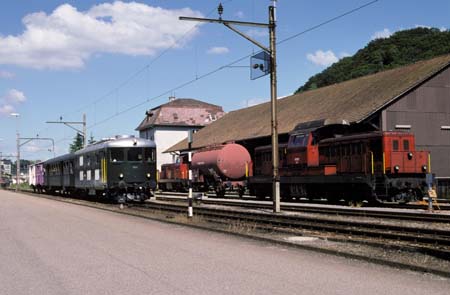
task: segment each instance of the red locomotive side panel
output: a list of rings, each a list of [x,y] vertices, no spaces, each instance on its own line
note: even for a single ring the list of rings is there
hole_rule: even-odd
[[[385,157],[385,172],[390,173],[426,173],[428,169],[429,152],[425,151],[415,151],[415,139],[413,135],[409,133],[391,132],[385,132],[383,135],[383,150]]]

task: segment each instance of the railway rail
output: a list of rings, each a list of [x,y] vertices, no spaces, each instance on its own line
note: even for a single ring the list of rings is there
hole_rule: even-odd
[[[235,208],[231,210],[226,208],[216,208],[197,206],[194,213],[203,217],[211,221],[220,220],[221,222],[226,221],[238,221],[265,227],[269,226],[272,231],[291,229],[312,231],[333,234],[335,239],[341,239],[344,235],[348,241],[350,236],[358,239],[362,242],[376,244],[383,246],[391,246],[407,248],[443,259],[450,260],[450,229],[442,229],[413,226],[405,226],[398,224],[388,224],[377,222],[372,222],[365,220],[346,220],[312,216],[299,216],[293,215],[275,214],[267,212],[253,212],[248,210]],[[147,202],[140,207],[147,209],[166,211],[181,214],[186,212],[186,206],[181,204],[152,201],[153,202]]]
[[[336,206],[319,205],[309,204],[291,204],[283,203],[280,208],[285,211],[299,212],[353,217],[366,217],[389,219],[408,221],[446,223],[450,224],[450,213],[448,214],[430,213],[426,211],[418,212],[411,212],[395,210],[384,208],[373,209],[357,208],[351,208]],[[201,199],[201,203],[212,205],[220,205],[246,208],[257,209],[272,209],[272,204],[268,202],[216,199],[208,199]],[[157,194],[156,199],[164,201],[183,201],[187,198],[182,195],[174,197]]]

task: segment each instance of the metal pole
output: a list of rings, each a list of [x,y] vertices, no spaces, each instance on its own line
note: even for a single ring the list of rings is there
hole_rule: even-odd
[[[188,218],[192,218],[193,216],[193,200],[192,181],[193,177],[192,173],[191,164],[192,158],[192,154],[191,150],[193,138],[193,134],[192,130],[188,130],[188,144],[189,148],[188,157],[188,163],[189,167],[188,176],[188,187],[189,191],[188,196]]]
[[[17,192],[19,191],[20,173],[20,136],[18,130],[17,131],[16,135],[17,137],[16,141],[17,145],[17,151],[16,170],[16,187],[15,191]]]
[[[3,165],[2,152],[0,152],[0,182],[3,183]],[[0,188],[1,190],[1,185]]]
[[[273,212],[278,213],[280,212],[280,188],[279,165],[278,137],[277,104],[277,96],[276,57],[276,37],[275,33],[276,25],[276,13],[275,0],[273,5],[269,7],[269,22],[270,44],[271,66],[271,73],[270,77],[271,83],[271,123],[272,145],[273,176]]]
[[[189,178],[188,182],[189,186],[188,200],[188,218],[192,218],[193,216],[193,199],[192,180],[192,172],[191,168],[192,152],[189,151],[188,153],[189,171]]]
[[[86,123],[86,115],[84,112],[83,117],[83,147],[86,147],[87,145],[87,140]]]

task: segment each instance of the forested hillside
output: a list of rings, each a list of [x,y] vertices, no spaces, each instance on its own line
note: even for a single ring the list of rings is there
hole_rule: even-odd
[[[341,82],[377,72],[413,63],[420,60],[427,59],[437,56],[450,53],[450,30],[443,31],[433,28],[423,28],[418,28],[396,32],[388,38],[382,38],[373,40],[365,47],[352,56],[343,58],[320,73],[313,76],[302,86],[296,92],[296,93]]]

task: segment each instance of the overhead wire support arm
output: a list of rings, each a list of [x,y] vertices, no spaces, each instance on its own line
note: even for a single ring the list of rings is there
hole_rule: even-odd
[[[228,20],[217,19],[201,18],[189,17],[185,17],[181,16],[178,20],[196,21],[201,22],[220,23],[224,25],[228,28],[235,32],[246,39],[254,44],[263,50],[269,53],[271,52],[269,48],[263,45],[249,36],[243,33],[231,25],[237,25],[248,26],[268,28],[270,27],[270,24],[264,23],[248,22]]]
[[[87,143],[86,121],[86,116],[87,115],[83,114],[83,121],[62,121],[62,116],[60,120],[61,121],[46,121],[46,123],[63,124],[76,131],[82,135],[83,137],[83,146],[86,147]],[[75,124],[82,125],[83,127],[83,129],[81,130],[71,125],[77,125]]]
[[[19,141],[20,142],[20,140],[27,140],[24,142],[20,143],[19,144],[19,148],[20,147],[34,140],[40,140],[51,141],[52,143],[52,149],[54,157],[55,155],[55,145],[54,140],[53,138],[49,138],[33,137],[34,138],[28,137],[21,138],[23,137],[19,138]]]

